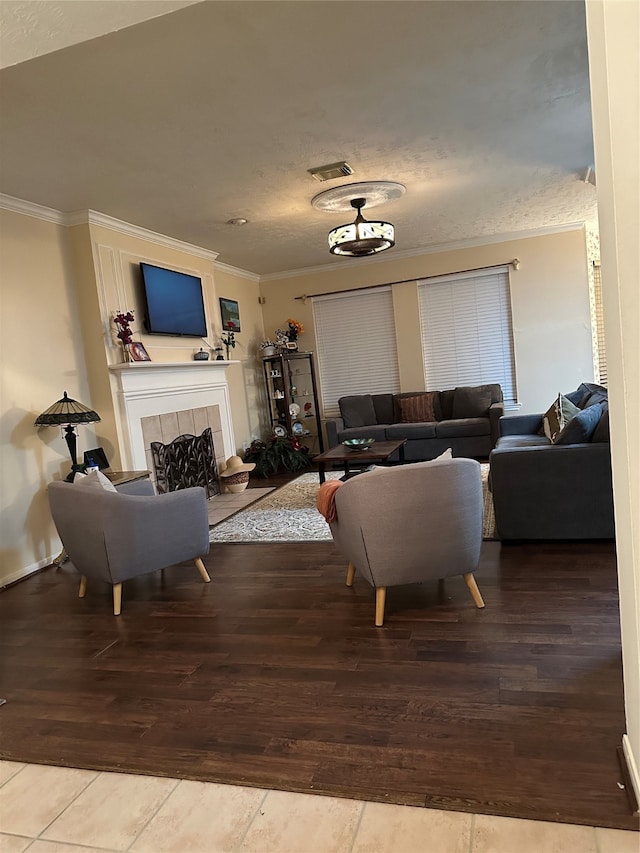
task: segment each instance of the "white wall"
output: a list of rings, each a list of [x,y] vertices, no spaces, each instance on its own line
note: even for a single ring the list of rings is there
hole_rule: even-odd
[[[640,802],[640,290],[640,204],[640,5],[636,2],[605,2],[589,0],[586,5],[601,242],[603,294],[610,406],[612,455],[627,733],[622,744],[635,786],[636,800]]]
[[[76,303],[73,270],[66,241],[66,229],[53,222],[0,210],[0,253],[2,257],[2,274],[0,288],[0,407],[0,583],[7,583],[50,563],[60,549],[60,543],[49,513],[45,487],[52,480],[66,477],[71,465],[67,447],[58,427],[34,427],[36,417],[63,395],[64,391],[87,406],[94,407],[83,358],[82,319]],[[94,426],[80,427],[79,446],[94,447],[96,439]]]

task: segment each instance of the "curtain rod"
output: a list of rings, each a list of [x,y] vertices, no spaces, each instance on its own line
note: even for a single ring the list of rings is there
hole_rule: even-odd
[[[304,303],[310,298],[322,296],[335,295],[367,289],[371,289],[396,285],[434,278],[439,278],[446,275],[460,275],[473,272],[498,268],[506,266],[512,266],[514,270],[520,269],[520,261],[517,257],[510,261],[498,264],[489,265],[479,268],[474,268],[435,275],[423,276],[415,276],[409,279],[394,281],[378,284],[365,286],[361,288],[351,288],[335,291],[312,294],[311,295],[305,294],[294,297],[294,300],[300,300]]]

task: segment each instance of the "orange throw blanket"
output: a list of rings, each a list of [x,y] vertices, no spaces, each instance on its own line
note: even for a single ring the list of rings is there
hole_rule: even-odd
[[[318,510],[324,517],[328,524],[334,522],[337,517],[335,506],[335,495],[336,491],[343,483],[339,480],[327,481],[321,485],[317,497],[317,501],[316,505]]]

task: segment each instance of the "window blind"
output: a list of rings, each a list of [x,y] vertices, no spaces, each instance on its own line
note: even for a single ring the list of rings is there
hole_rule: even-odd
[[[511,306],[508,271],[506,267],[440,277],[419,282],[419,305],[423,355],[425,368],[425,386],[427,390],[444,390],[461,386],[491,383],[500,383],[506,404],[511,404],[517,401]]]
[[[604,317],[602,293],[601,266],[599,262],[594,262],[593,267],[593,279],[595,310],[595,326],[597,353],[597,359],[598,381],[602,386],[607,386],[607,376],[606,353],[604,327]]]
[[[317,346],[317,362],[324,417],[339,417],[338,399],[344,395],[370,393],[397,393],[400,387],[393,304],[391,288],[382,287],[354,292],[314,297],[312,303]]]

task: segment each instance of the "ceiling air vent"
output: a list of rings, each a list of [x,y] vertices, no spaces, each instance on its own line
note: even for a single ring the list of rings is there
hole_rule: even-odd
[[[345,161],[338,162],[323,166],[312,168],[308,170],[314,179],[320,182],[323,182],[352,175],[354,172],[351,166]]]

